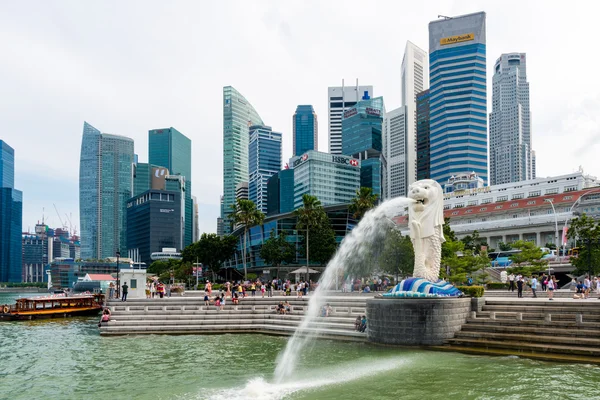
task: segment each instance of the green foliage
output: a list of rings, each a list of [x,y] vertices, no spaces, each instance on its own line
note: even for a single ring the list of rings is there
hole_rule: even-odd
[[[383,250],[379,259],[379,266],[382,272],[391,274],[396,276],[396,278],[412,275],[414,267],[414,249],[410,237],[401,235],[400,231],[393,229],[386,237]]]
[[[508,244],[503,242],[499,242],[498,245],[500,251],[508,251],[513,249],[511,248],[513,248],[511,244]]]
[[[298,219],[297,227],[301,234],[301,244],[304,252],[310,260],[316,261],[322,265],[327,263],[337,248],[337,243],[335,239],[335,233],[332,228],[329,220],[319,200],[314,195],[303,194],[303,206],[294,211],[294,214]],[[307,241],[308,236],[308,246],[306,245]]]
[[[471,250],[475,254],[479,254],[482,245],[488,246],[486,242],[483,243],[477,230],[474,230],[472,235],[468,235],[461,239],[464,245],[464,250]]]
[[[256,281],[256,280],[258,277],[259,276],[255,273],[248,273],[247,278],[250,281]]]
[[[187,263],[195,263],[197,260],[212,271],[216,272],[220,269],[222,264],[234,255],[237,245],[237,240],[234,236],[228,235],[221,237],[213,233],[203,233],[199,241],[193,243],[186,247],[182,252],[182,260]]]
[[[548,248],[552,250],[555,250],[556,248],[556,244],[554,243],[546,243],[544,247]]]
[[[288,264],[294,261],[296,253],[295,245],[286,240],[287,235],[285,231],[281,231],[279,235],[275,237],[275,231],[272,230],[269,239],[266,240],[262,246],[260,252],[260,257],[264,259],[265,263],[275,268],[279,268],[282,263]]]
[[[533,270],[543,270],[548,263],[548,260],[542,260],[543,251],[532,242],[530,242],[519,240],[520,241],[513,242],[512,245],[514,249],[521,250],[521,252],[514,254],[509,257],[513,263],[517,264],[516,267],[519,267],[525,264],[535,268]]]
[[[173,270],[177,269],[181,264],[181,260],[168,259],[170,260],[159,260],[155,261],[146,269],[149,274],[160,276]]]
[[[482,286],[457,286],[456,288],[461,291],[468,297],[482,297],[484,293],[484,287]]]
[[[232,226],[232,228],[237,225],[242,225],[244,229],[243,262],[244,266],[244,276],[247,280],[246,254],[247,242],[247,233],[249,228],[263,223],[265,216],[261,211],[257,209],[255,204],[251,200],[241,199],[237,199],[235,204],[231,205],[232,212],[229,216]]]
[[[578,257],[571,257],[571,264],[576,267],[576,274],[588,273],[591,264],[592,275],[600,274],[600,245],[597,243],[600,238],[600,223],[583,213],[580,217],[576,218],[571,221],[571,226],[567,234],[568,238],[572,240],[576,238],[580,247]]]
[[[379,197],[377,194],[373,194],[372,188],[366,187],[360,187],[357,191],[355,197],[351,201],[349,208],[349,212],[353,214],[353,216],[356,220],[360,220],[364,215],[367,211],[373,208],[377,202]]]
[[[486,284],[488,290],[489,289],[506,289],[508,288],[508,284],[507,283],[497,282],[490,282]]]
[[[463,242],[456,240],[456,236],[449,226],[449,219],[445,219],[445,223],[443,229],[446,240],[442,245],[441,276],[449,282],[456,283],[466,282],[469,276],[473,276],[473,273],[482,269],[489,265],[489,259],[486,253],[476,254],[470,249],[465,249]]]

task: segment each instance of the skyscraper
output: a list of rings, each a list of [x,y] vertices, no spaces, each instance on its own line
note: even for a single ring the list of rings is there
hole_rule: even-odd
[[[534,153],[532,149],[531,124],[529,93],[529,84],[527,80],[525,53],[510,53],[501,55],[496,62],[494,68],[492,102],[492,111],[490,115],[490,183],[494,185],[521,181],[535,178],[534,160]]]
[[[293,118],[293,156],[299,156],[309,150],[318,150],[318,125],[317,116],[312,105],[298,105]]]
[[[193,204],[191,196],[192,187],[191,180],[191,140],[171,126],[170,128],[149,130],[149,164],[166,167],[171,175],[180,175],[184,177],[185,181],[185,208],[184,212],[185,226],[185,230],[184,247],[192,243],[193,237]]]
[[[351,156],[361,160],[360,183],[362,187],[371,187],[374,193],[382,197],[382,186],[384,157],[382,153],[383,146],[382,129],[385,108],[382,96],[360,101],[344,112],[342,123],[342,154]]]
[[[409,114],[408,116],[407,106],[403,106],[386,113],[383,122],[383,135],[385,158],[385,182],[382,192],[383,199],[393,198],[399,196],[406,196],[412,168],[409,164],[409,151],[414,151],[414,146],[410,145],[410,138],[408,134]]]
[[[416,180],[416,129],[417,125],[416,100],[416,95],[424,90],[428,84],[428,53],[411,42],[407,41],[401,68],[402,102],[402,106],[406,106],[406,140],[405,144],[406,148],[405,155],[406,177],[403,179],[408,186]],[[395,162],[388,160],[388,168],[393,168]],[[397,187],[392,179],[392,187]],[[402,197],[407,193],[401,193]]]
[[[23,280],[22,271],[22,203],[23,199],[21,191],[14,189],[14,150],[2,140],[0,140],[0,282],[20,282]]]
[[[342,87],[328,87],[328,112],[329,134],[329,153],[334,154],[342,154],[342,117],[344,112],[355,105],[359,100],[367,100],[371,98],[373,94],[373,86],[358,86],[358,79],[355,86],[345,86],[342,79]]]
[[[228,220],[231,208],[235,201],[235,190],[238,183],[248,180],[248,159],[249,127],[255,125],[263,125],[263,121],[249,102],[236,90],[230,86],[225,86],[223,90],[223,201],[221,209],[223,232],[227,235],[231,230],[231,226]]]
[[[80,177],[79,181],[80,203],[81,243],[81,258],[86,259],[104,259],[108,257],[114,257],[117,251],[126,249],[126,202],[132,195],[132,167],[134,159],[134,143],[132,139],[123,136],[104,134],[86,122],[84,124],[80,160]]]
[[[486,13],[480,12],[472,14],[430,22],[429,27],[430,99],[430,157],[431,179],[437,180],[442,186],[454,175],[473,171],[487,182],[488,178],[487,108],[486,89]]]
[[[282,134],[278,132],[273,132],[270,126],[255,125],[250,127],[248,170],[249,168],[248,194],[248,198],[256,204],[257,209],[267,214],[267,183],[270,177],[278,173],[281,169],[282,157]]]
[[[430,108],[429,103],[430,93],[429,89],[417,94],[417,105],[416,109],[417,117],[416,139],[417,167],[417,180],[430,179]]]

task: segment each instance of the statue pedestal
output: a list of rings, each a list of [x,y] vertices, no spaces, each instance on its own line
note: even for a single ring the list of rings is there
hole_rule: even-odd
[[[471,310],[471,298],[391,298],[376,298],[367,300],[367,336],[369,341],[384,344],[410,346],[439,345],[443,344],[444,340],[452,338],[465,322]]]

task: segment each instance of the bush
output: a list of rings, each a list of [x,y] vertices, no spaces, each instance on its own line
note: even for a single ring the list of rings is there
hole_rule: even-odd
[[[489,282],[491,283],[487,283],[486,288],[489,289],[508,289],[508,285],[507,283],[495,282]]]
[[[482,286],[457,286],[456,288],[461,291],[468,297],[482,297],[484,293],[484,287]]]

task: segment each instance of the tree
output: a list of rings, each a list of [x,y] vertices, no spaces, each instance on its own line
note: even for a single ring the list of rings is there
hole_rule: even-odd
[[[282,230],[278,236],[275,235],[275,230],[271,231],[269,239],[266,240],[262,246],[260,252],[260,257],[264,259],[265,263],[268,264],[277,269],[277,276],[279,276],[279,268],[282,263],[290,264],[294,260],[296,252],[295,245],[286,240],[287,233]]]
[[[368,210],[372,209],[378,201],[379,195],[373,193],[372,188],[366,187],[360,187],[357,191],[355,197],[351,201],[349,208],[349,212],[353,214],[353,216],[356,220],[360,220]]]
[[[298,218],[297,226],[298,230],[304,230],[306,234],[305,241],[308,244],[305,246],[307,263],[306,270],[306,279],[309,280],[309,250],[311,242],[309,239],[310,235],[309,234],[310,230],[321,224],[326,215],[320,201],[319,201],[317,197],[305,193],[302,198],[303,202],[302,206],[294,211],[294,215]]]
[[[490,261],[486,253],[476,254],[470,249],[465,249],[465,244],[461,241],[457,240],[455,235],[449,225],[449,219],[446,218],[443,228],[444,234],[446,240],[442,245],[442,258],[441,263],[442,269],[441,274],[443,278],[453,283],[462,283],[466,281],[468,276],[472,276],[476,272],[488,266]]]
[[[577,256],[570,259],[572,265],[576,267],[576,273],[581,274],[589,273],[591,269],[592,275],[600,273],[600,249],[598,243],[600,236],[600,223],[596,222],[593,218],[589,217],[585,213],[571,221],[571,226],[567,233],[568,239],[575,240],[582,244]]]
[[[255,204],[251,200],[241,199],[237,199],[236,203],[231,205],[232,213],[229,215],[233,225],[242,225],[244,229],[243,257],[244,273],[244,278],[246,281],[247,277],[246,257],[247,235],[248,229],[254,226],[262,224],[265,216],[261,211],[257,209]]]
[[[535,273],[541,272],[548,265],[548,260],[542,260],[544,252],[532,242],[520,240],[512,243],[512,247],[521,252],[510,255],[510,259],[515,265],[507,269],[508,272],[529,276]]]
[[[205,265],[214,273],[218,272],[224,262],[232,258],[235,253],[237,246],[237,238],[231,235],[227,235],[220,237],[213,233],[203,233],[199,241],[193,243],[186,247],[182,252],[182,261],[188,263],[195,263],[197,260]]]
[[[499,242],[498,245],[500,251],[507,251],[512,250],[513,247],[512,246],[510,243]]]
[[[335,236],[335,232],[332,227],[329,219],[325,213],[319,224],[310,229],[310,240],[309,244],[311,252],[311,260],[317,262],[321,265],[326,265],[337,250],[338,245]],[[300,243],[303,249],[306,249],[306,237],[303,235]]]
[[[461,239],[461,240],[464,244],[464,249],[473,251],[474,254],[479,254],[481,249],[481,246],[483,245],[487,246],[487,243],[483,242],[482,244],[481,240],[481,239],[477,230],[474,230],[472,235],[468,235]]]
[[[393,229],[386,237],[384,247],[381,255],[379,259],[379,265],[382,272],[396,275],[396,279],[398,282],[400,276],[404,277],[412,275],[414,267],[414,251],[412,242],[409,236],[402,236],[399,230]]]

